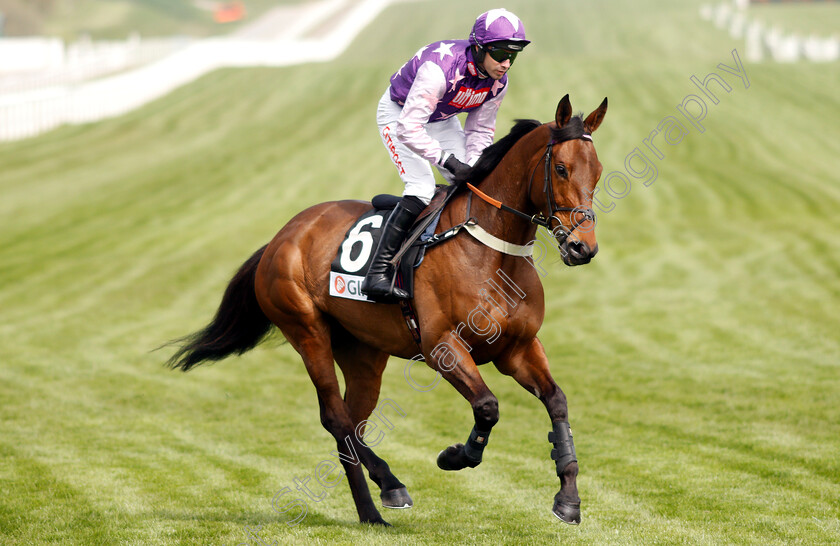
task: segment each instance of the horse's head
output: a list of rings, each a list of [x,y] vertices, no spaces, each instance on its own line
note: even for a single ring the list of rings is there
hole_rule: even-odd
[[[558,242],[565,264],[571,266],[589,263],[598,251],[595,230],[596,219],[591,206],[593,193],[602,171],[591,136],[600,125],[607,110],[607,99],[583,120],[582,115],[573,116],[569,96],[565,95],[560,101],[557,108],[554,122],[547,124],[550,131],[550,139],[539,155],[535,155],[532,162],[535,166],[531,177],[530,198],[532,202],[542,214],[546,215],[548,227]],[[543,184],[536,183],[543,173]]]

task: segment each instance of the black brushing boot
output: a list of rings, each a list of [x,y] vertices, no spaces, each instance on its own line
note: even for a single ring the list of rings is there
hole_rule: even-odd
[[[389,264],[401,246],[416,218],[426,206],[419,198],[412,196],[404,196],[391,213],[385,226],[378,246],[370,267],[360,290],[371,299],[375,301],[392,301],[398,299],[409,299],[409,293],[397,287],[392,287],[392,280],[397,270]]]

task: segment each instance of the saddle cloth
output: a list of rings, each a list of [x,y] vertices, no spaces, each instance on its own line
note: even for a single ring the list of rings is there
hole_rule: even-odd
[[[331,264],[330,273],[330,296],[363,301],[371,301],[360,290],[362,284],[380,240],[383,227],[392,211],[401,198],[397,196],[382,194],[372,198],[373,208],[361,215],[346,233]],[[395,285],[407,291],[413,298],[414,276],[414,269],[421,264],[425,253],[425,242],[434,235],[441,211],[437,210],[435,217],[418,240],[413,243],[400,261]],[[416,222],[422,221],[427,214],[423,212]],[[427,210],[435,208],[433,202]]]

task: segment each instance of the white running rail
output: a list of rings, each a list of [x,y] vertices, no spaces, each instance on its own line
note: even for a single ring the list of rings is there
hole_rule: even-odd
[[[173,90],[209,72],[224,67],[265,66],[284,66],[303,63],[328,61],[340,55],[369,23],[394,0],[323,0],[296,6],[284,6],[271,11],[259,20],[228,37],[210,38],[192,42],[164,58],[125,72],[95,80],[54,84],[18,92],[4,92],[0,86],[0,141],[16,140],[40,134],[66,123],[76,124],[96,121],[123,114],[167,94]],[[316,38],[301,38],[307,33],[334,16],[331,27]]]

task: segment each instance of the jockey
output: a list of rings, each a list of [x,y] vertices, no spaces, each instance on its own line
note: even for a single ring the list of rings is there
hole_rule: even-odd
[[[516,15],[504,9],[495,9],[479,15],[467,40],[443,40],[423,47],[391,77],[389,87],[378,103],[377,120],[381,139],[405,186],[403,196],[383,228],[381,239],[361,289],[372,300],[407,299],[410,295],[400,288],[391,289],[394,270],[389,263],[400,247],[415,219],[431,200],[436,188],[432,165],[451,183],[458,174],[465,173],[493,141],[497,111],[507,89],[507,72],[518,54],[528,43],[523,25]],[[463,129],[456,114],[468,111]]]

